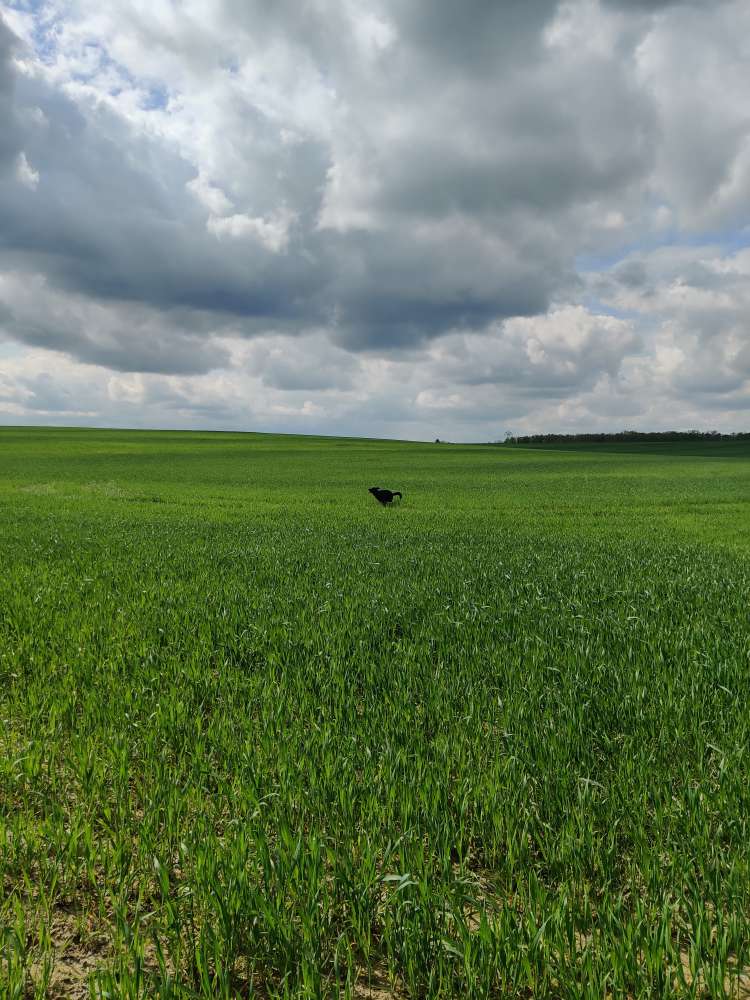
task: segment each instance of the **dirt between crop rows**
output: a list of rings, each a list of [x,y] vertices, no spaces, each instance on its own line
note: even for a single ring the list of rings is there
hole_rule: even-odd
[[[89,1000],[92,975],[109,964],[114,956],[113,945],[110,937],[101,927],[97,927],[93,917],[82,912],[59,907],[54,911],[49,926],[50,951],[46,952],[47,970],[43,958],[31,964],[28,996],[34,996],[35,986],[44,980],[46,971],[48,976],[46,996],[49,1000]],[[370,972],[363,971],[352,993],[358,1000],[400,1000],[406,995],[391,984],[385,967],[378,967]],[[734,1000],[750,1000],[750,968],[725,982],[725,993]],[[698,984],[699,991],[703,985],[699,980],[695,985],[690,968],[689,951],[681,950],[680,955],[683,976],[689,988]],[[146,970],[156,971],[157,966],[154,949],[152,945],[145,948],[144,963]],[[591,944],[592,936],[578,933],[576,937],[577,947],[582,951]]]

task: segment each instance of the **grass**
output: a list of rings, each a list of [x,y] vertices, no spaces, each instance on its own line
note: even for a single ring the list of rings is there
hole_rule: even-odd
[[[144,997],[737,997],[749,994],[750,940],[749,622],[750,448],[505,448],[246,435],[4,428],[0,438],[0,997]],[[374,484],[404,490],[403,504],[383,511],[366,492]]]

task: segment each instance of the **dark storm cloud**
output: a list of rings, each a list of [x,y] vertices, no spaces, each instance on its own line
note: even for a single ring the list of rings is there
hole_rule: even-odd
[[[702,1],[700,0],[602,0],[606,5],[619,8],[625,11],[634,11],[657,12],[672,7],[681,6],[690,6]]]
[[[440,67],[461,65],[469,73],[482,72],[497,65],[498,60],[523,58],[526,48],[537,46],[543,28],[556,11],[558,0],[506,0],[502,3],[492,0],[464,0],[460,5],[450,0],[431,0],[428,17],[423,4],[417,0],[391,0],[387,9],[403,36],[415,49]]]
[[[40,109],[47,125],[26,124],[22,147],[41,180],[33,191],[16,183],[0,190],[0,263],[43,273],[56,287],[98,299],[140,303],[162,309],[193,309],[216,314],[218,327],[231,315],[248,321],[238,329],[252,334],[264,322],[309,326],[336,318],[337,339],[351,349],[408,346],[457,326],[482,326],[491,318],[543,311],[563,272],[558,254],[534,245],[532,262],[521,232],[503,258],[469,232],[422,235],[389,229],[368,234],[319,231],[314,227],[325,173],[319,145],[308,143],[293,147],[298,164],[287,164],[295,182],[285,190],[295,218],[287,253],[276,254],[257,244],[221,239],[206,230],[206,210],[186,189],[196,172],[184,159],[131,134],[127,126],[104,108],[85,115],[73,102],[38,80],[21,78],[17,83],[18,109]],[[87,331],[68,331],[53,320],[47,324],[17,324],[11,332],[25,343],[66,350],[82,360],[133,370],[166,371],[172,355],[175,372],[208,370],[222,358],[188,340],[183,351],[175,350],[179,337],[144,342],[123,323],[121,334],[105,345]],[[439,220],[450,210],[476,215],[499,210],[520,192],[494,193],[489,174],[482,186],[462,163],[447,164],[419,188],[415,161],[406,190],[400,190],[398,174],[386,179],[388,210],[397,213],[399,224],[409,213]],[[347,263],[355,257],[362,264],[355,276]],[[467,194],[463,200],[454,193],[463,187]],[[404,161],[404,178],[411,166]]]
[[[69,295],[38,279],[15,272],[0,280],[0,294],[6,297],[9,304],[0,302],[0,333],[29,346],[63,352],[87,363],[101,365],[116,371],[136,371],[181,374],[201,373],[225,364],[229,358],[225,349],[210,336],[217,323],[215,316],[190,311],[150,309],[140,304],[93,302],[84,294]]]
[[[0,17],[0,177],[7,171],[20,151],[19,136],[13,109],[13,99],[14,78],[12,59],[16,43],[15,37]]]
[[[538,245],[531,260],[516,243],[480,238],[474,228],[449,222],[423,227],[412,226],[400,231],[398,240],[393,233],[351,233],[341,245],[333,292],[338,306],[334,331],[336,341],[351,350],[407,349],[453,328],[484,328],[491,319],[544,312],[553,290],[572,280],[572,275],[565,272],[554,249]]]
[[[453,107],[436,107],[432,118],[415,122],[413,132],[389,146],[387,158],[381,165],[383,180],[378,208],[400,215],[438,218],[452,213],[479,218],[487,228],[516,226],[519,245],[531,235],[525,214],[550,220],[580,205],[619,194],[645,175],[653,162],[657,122],[652,108],[621,71],[603,60],[587,66],[585,73],[567,72],[567,101],[559,100],[560,81],[554,73],[523,74],[506,93],[494,94],[491,102],[477,104],[475,90],[463,86],[449,95]]]
[[[407,348],[455,328],[482,328],[490,319],[545,311],[552,295],[572,279],[565,247],[547,232],[536,236],[528,230],[525,214],[564,212],[572,203],[623,185],[638,167],[635,130],[626,155],[593,164],[580,151],[572,122],[562,104],[552,110],[547,82],[529,83],[545,92],[515,103],[509,92],[482,108],[464,78],[475,70],[496,76],[500,95],[505,61],[538,41],[555,8],[555,2],[514,2],[502,5],[475,2],[458,17],[454,5],[441,1],[425,19],[416,3],[389,7],[404,58],[415,58],[415,65],[397,66],[390,98],[397,102],[400,88],[413,81],[416,95],[434,87],[438,101],[446,80],[452,96],[443,107],[436,101],[425,118],[413,94],[405,109],[412,122],[404,142],[380,143],[376,120],[365,142],[382,146],[382,156],[369,167],[380,188],[369,204],[376,221],[371,232],[317,227],[328,171],[336,161],[322,143],[304,134],[291,143],[281,142],[279,126],[234,92],[224,108],[231,122],[242,122],[252,140],[235,183],[225,185],[223,195],[241,203],[241,212],[260,217],[282,201],[293,218],[284,252],[274,253],[250,239],[223,238],[206,229],[207,210],[187,189],[196,169],[180,155],[133,130],[104,106],[90,109],[31,77],[17,80],[17,111],[40,108],[48,125],[26,123],[21,145],[39,180],[34,190],[15,184],[0,191],[0,263],[43,273],[56,287],[97,300],[140,303],[159,309],[192,309],[215,314],[220,328],[231,315],[241,319],[236,331],[250,335],[267,325],[297,328],[330,323],[338,342],[353,350]],[[122,368],[129,354],[132,369],[162,371],[178,339],[167,337],[162,345],[144,343],[124,327],[117,347],[85,332],[73,333],[52,322],[44,326],[19,323],[13,333],[24,342],[67,349],[80,359]],[[309,59],[326,59],[338,43],[308,11],[261,4],[252,28],[268,39],[304,38]],[[211,368],[216,356],[187,341],[185,352],[175,351],[175,372]],[[366,104],[372,88],[356,75],[338,81]],[[561,149],[554,164],[546,154],[544,136],[557,136]],[[470,123],[463,145],[445,141],[460,122]],[[418,233],[412,218],[438,226]],[[477,219],[474,229],[452,225],[460,219]],[[346,27],[339,7],[334,15]]]
[[[174,332],[166,329],[163,317],[158,329],[144,331],[130,325],[124,316],[120,324],[104,336],[89,323],[89,331],[57,325],[53,321],[48,325],[35,324],[18,319],[12,315],[6,322],[6,328],[12,330],[15,338],[29,345],[67,353],[85,362],[100,365],[116,371],[136,371],[169,374],[193,374],[205,372],[227,363],[228,356],[225,350],[211,342],[208,337],[186,336],[183,331]]]
[[[262,248],[244,247],[241,254],[205,230],[205,211],[186,190],[186,184],[196,175],[193,167],[148,140],[135,137],[125,125],[104,109],[86,118],[70,100],[36,81],[18,80],[18,105],[40,109],[49,123],[46,127],[27,127],[23,147],[42,178],[35,191],[7,185],[0,193],[0,259],[17,260],[46,274],[61,287],[99,297],[139,301],[163,307],[181,306],[247,316],[296,315],[300,299],[307,299],[319,281],[317,265],[298,255],[275,260]]]
[[[336,55],[341,34],[354,30],[340,5],[331,5],[329,21],[297,5],[223,5],[247,46],[295,43],[307,67],[325,69],[360,114],[330,147],[302,129],[288,142],[275,116],[232,88],[222,104],[238,165],[220,190],[228,205],[217,221],[189,188],[197,169],[173,148],[140,134],[103,104],[93,107],[54,90],[40,78],[20,77],[16,89],[17,118],[25,123],[20,147],[40,179],[34,188],[16,183],[0,190],[0,264],[41,273],[58,289],[125,306],[120,330],[77,330],[54,319],[5,325],[19,341],[68,351],[79,359],[122,369],[180,372],[210,370],[225,358],[192,334],[222,331],[235,316],[234,332],[251,336],[269,326],[293,331],[327,323],[337,342],[350,350],[403,350],[455,329],[481,329],[493,320],[544,312],[554,296],[575,282],[568,244],[549,222],[566,219],[575,232],[574,206],[624,190],[649,167],[649,114],[618,68],[602,61],[584,72],[566,69],[568,100],[560,100],[557,72],[530,58],[557,8],[554,0],[513,0],[502,5],[474,0],[465,8],[440,0],[425,18],[423,6],[413,1],[381,9],[394,27],[397,52],[383,55],[383,75],[364,76],[351,59]],[[319,224],[331,174],[339,165],[354,188],[355,213],[363,197],[356,186],[375,184],[365,201],[370,224]],[[201,312],[182,338],[168,317],[162,338],[145,337],[128,325],[128,303],[165,311]],[[291,219],[281,253],[251,237],[270,224],[280,204]],[[378,107],[405,116],[400,137],[381,134]],[[205,71],[206,49],[199,38],[184,56]],[[39,108],[47,124],[40,126],[22,112]],[[616,108],[619,127],[609,125]]]

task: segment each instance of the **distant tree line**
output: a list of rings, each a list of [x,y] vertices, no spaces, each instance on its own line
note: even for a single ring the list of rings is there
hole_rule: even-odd
[[[503,443],[508,444],[596,443],[657,442],[693,441],[746,440],[750,439],[750,432],[721,433],[717,431],[704,431],[692,429],[685,431],[666,431],[646,432],[630,430],[608,433],[585,433],[563,434],[556,433],[521,435],[507,434]]]

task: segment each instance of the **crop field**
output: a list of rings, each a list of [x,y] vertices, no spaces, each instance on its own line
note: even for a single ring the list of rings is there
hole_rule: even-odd
[[[258,435],[0,428],[0,997],[223,998],[750,997],[750,445],[733,443],[537,448],[445,445]],[[404,491],[403,502],[383,510],[366,491],[372,484]]]

